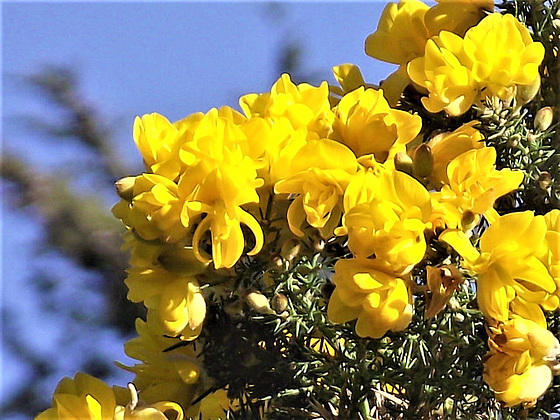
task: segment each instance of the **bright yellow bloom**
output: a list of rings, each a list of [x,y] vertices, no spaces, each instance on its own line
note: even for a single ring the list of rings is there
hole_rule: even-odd
[[[399,65],[398,69],[380,84],[384,94],[391,106],[396,105],[406,87],[411,82],[406,70],[407,65],[412,59],[423,56],[426,43],[430,36],[424,22],[425,15],[429,8],[426,4],[418,0],[401,0],[397,3],[388,3],[383,11],[376,31],[367,37],[365,43],[365,51],[367,55],[380,60]]]
[[[36,417],[37,420],[61,419],[85,419],[100,420],[113,419],[117,406],[113,390],[101,380],[84,373],[76,373],[75,378],[65,377],[58,384],[53,395],[53,406]]]
[[[432,138],[427,144],[430,148],[434,162],[432,171],[429,177],[430,185],[439,190],[445,184],[449,184],[447,173],[448,164],[457,157],[467,151],[484,147],[483,135],[473,127],[478,121],[472,121],[463,125],[452,132],[442,133]]]
[[[424,23],[424,17],[429,7],[423,2],[416,0],[400,0],[398,4],[394,3],[388,3],[382,13],[376,31],[368,36],[365,43],[365,51],[367,55],[385,62],[401,65],[405,65],[414,58],[422,56],[424,52],[424,48],[429,35]]]
[[[490,213],[493,217],[494,213],[493,206],[496,199],[518,188],[523,180],[524,174],[520,171],[505,169],[495,170],[496,150],[492,147],[484,147],[470,150],[453,159],[447,166],[448,185],[444,185],[439,192],[432,193],[433,205],[435,209],[434,217],[439,217],[445,221],[449,228],[461,227],[465,230],[469,229],[476,223],[478,215]]]
[[[425,15],[425,24],[429,32],[432,36],[437,35],[443,30],[455,33],[460,36],[464,36],[467,30],[476,25],[485,16],[487,11],[493,11],[494,5],[493,0],[437,0],[438,4],[430,8]]]
[[[492,13],[465,33],[464,39],[452,32],[442,31],[427,42],[424,56],[416,58],[408,64],[407,71],[412,81],[428,90],[429,96],[421,99],[423,104],[427,110],[434,113],[444,110],[450,115],[456,116],[465,113],[477,99],[495,96],[502,100],[509,100],[514,96],[518,86],[529,86],[534,84],[538,78],[538,68],[544,56],[544,47],[538,42],[533,42],[529,32],[516,18],[509,14]]]
[[[186,339],[193,339],[198,336],[206,313],[206,303],[195,278],[173,273],[159,266],[151,267],[133,267],[128,270],[128,275],[125,282],[129,289],[127,297],[134,303],[143,302],[148,309],[148,319],[154,319],[162,329],[162,333],[174,336],[181,335]]]
[[[407,72],[412,81],[418,85],[428,90],[430,96],[422,98],[422,103],[429,112],[436,113],[444,110],[450,115],[454,116],[461,115],[469,109],[477,97],[481,88],[480,83],[474,77],[463,49],[463,39],[454,33],[443,31],[437,36],[433,36],[426,44],[424,55],[409,62]]]
[[[543,246],[540,258],[546,266],[550,274],[554,278],[557,288],[555,294],[557,298],[560,298],[560,210],[554,209],[544,215],[544,217],[547,227],[546,238],[546,242]]]
[[[361,87],[345,95],[334,109],[335,119],[331,137],[348,146],[358,157],[368,154],[374,154],[377,161],[384,162],[387,158],[391,149],[396,145],[405,145],[411,142],[420,132],[422,121],[419,116],[391,108],[383,96],[383,90],[367,89]]]
[[[179,159],[178,152],[180,145],[189,140],[193,128],[202,119],[203,113],[196,113],[189,116],[184,119],[172,124],[163,116],[156,113],[152,113],[136,118],[134,122],[133,135],[136,144],[141,154],[148,169],[152,172],[166,177],[173,181],[179,175],[182,165]]]
[[[290,170],[290,166],[296,154],[307,142],[308,130],[302,126],[296,130],[287,118],[283,117],[274,120],[267,118],[253,117],[240,127],[251,141],[260,145],[262,151],[258,154],[257,146],[250,148],[255,151],[256,159],[261,165],[257,169],[258,176],[263,179],[265,188],[266,186],[271,192],[275,183],[292,175]]]
[[[508,407],[522,404],[527,407],[533,406],[538,398],[545,393],[552,381],[552,376],[560,373],[560,365],[557,360],[560,355],[560,344],[551,332],[529,320],[516,318],[506,322],[490,328],[491,334],[489,341],[491,349],[485,358],[484,369],[484,379],[494,391],[498,400],[503,401]]]
[[[335,265],[335,272],[333,279],[336,287],[329,301],[328,308],[328,316],[331,321],[337,323],[344,323],[356,319],[356,333],[362,337],[381,338],[388,330],[397,331],[405,329],[410,322],[412,315],[412,297],[405,280],[392,272],[391,268],[379,260],[359,259],[339,260]]]
[[[305,220],[310,225],[320,230],[321,234],[325,237],[331,236],[340,219],[342,213],[341,203],[344,192],[353,175],[358,171],[358,165],[355,155],[345,146],[337,142],[326,139],[311,140],[297,152],[291,164],[290,171],[295,174],[289,178],[278,182],[275,186],[275,193],[292,193],[299,194],[289,207],[287,215],[290,228],[297,236],[304,236],[301,226]]]
[[[329,87],[331,94],[341,97],[350,92],[367,85],[358,66],[348,63],[332,67],[332,72],[340,87],[331,85]],[[338,104],[340,98],[331,97],[331,104],[334,105]],[[367,87],[374,87],[368,85]]]
[[[130,402],[124,406],[118,406],[115,412],[114,420],[168,420],[169,418],[175,420],[182,420],[184,417],[183,409],[176,403],[169,401],[161,401],[148,405],[143,400],[139,400],[137,391],[135,387],[132,383],[129,383],[128,388],[131,395]]]
[[[230,400],[227,396],[227,390],[223,389],[219,389],[203,398],[199,403],[189,409],[186,414],[187,414],[188,418],[206,420],[211,420],[226,419],[226,413],[231,410],[239,409],[239,404],[235,401]]]
[[[53,406],[37,416],[35,420],[69,420],[73,419],[80,420],[86,419],[91,420],[167,420],[165,413],[169,413],[174,420],[183,420],[183,409],[175,403],[167,401],[159,401],[150,406],[143,402],[139,405],[137,400],[125,406],[117,404],[114,390],[102,381],[87,374],[78,372],[74,378],[66,377],[61,380],[55,390],[53,397]]]
[[[133,189],[133,196],[132,201],[122,200],[114,206],[112,210],[114,215],[141,237],[146,240],[159,240],[165,242],[175,242],[185,237],[188,232],[179,220],[183,205],[179,198],[177,184],[163,176],[155,174],[144,174],[135,178]]]
[[[242,205],[259,202],[259,196],[256,190],[265,183],[257,174],[257,167],[263,166],[250,157],[252,153],[259,153],[251,150],[251,142],[237,123],[243,123],[245,118],[231,109],[224,108],[220,110],[214,109],[207,113],[199,123],[191,141],[181,147],[180,158],[187,168],[181,176],[178,185],[178,193],[184,203],[180,219],[184,226],[190,228],[197,224],[193,239],[193,252],[203,262],[213,261],[215,268],[232,267],[241,256],[245,243],[241,227],[241,222],[249,227],[255,236],[255,246],[248,254],[253,255],[260,251],[263,241],[262,229],[254,217],[241,208]],[[212,255],[208,256],[201,250],[201,242],[206,231],[210,231],[212,244]]]
[[[346,191],[344,199],[344,208],[343,229],[337,230],[337,234],[348,233],[348,246],[355,256],[365,258],[375,254],[377,258],[388,262],[396,272],[408,271],[424,257],[426,246],[424,230],[430,227],[431,206],[429,194],[425,187],[416,180],[403,172],[385,170],[381,168],[364,171],[354,177]]]
[[[178,343],[177,339],[167,337],[141,319],[136,319],[136,328],[138,336],[126,342],[124,348],[125,352],[128,356],[141,362],[131,366],[126,366],[119,363],[120,367],[135,374],[134,382],[140,393],[142,400],[149,405],[164,399],[176,402],[184,408],[189,407],[195,394],[201,371],[200,363],[192,346],[182,346],[170,351],[165,350]]]
[[[531,85],[539,76],[538,68],[544,57],[544,48],[541,43],[533,41],[527,28],[512,15],[508,14],[492,13],[465,34],[463,47],[474,79],[486,88],[483,94],[488,97],[496,96],[503,100],[510,99],[515,93],[515,85]]]
[[[487,319],[505,322],[510,319],[511,306],[517,304],[522,305],[523,301],[534,305],[523,307],[533,312],[522,314],[542,325],[543,316],[540,306],[548,306],[550,295],[556,291],[556,284],[543,263],[537,257],[546,236],[546,224],[542,216],[534,216],[531,211],[512,213],[498,218],[482,235],[480,241],[480,252],[472,246],[468,238],[462,231],[448,229],[440,235],[440,239],[449,244],[464,258],[466,267],[478,274],[477,289],[477,298],[479,307]]]
[[[327,82],[323,82],[318,88],[305,83],[295,85],[288,74],[283,74],[273,86],[270,93],[254,94],[248,94],[240,98],[240,106],[248,117],[260,116],[275,119],[283,117],[287,118],[295,129],[303,127],[314,133],[316,137],[321,138],[326,136],[330,130],[330,126],[333,118],[328,97],[329,91]]]

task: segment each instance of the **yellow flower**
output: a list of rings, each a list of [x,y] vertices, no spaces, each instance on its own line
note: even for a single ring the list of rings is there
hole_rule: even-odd
[[[554,278],[557,288],[555,294],[558,300],[560,297],[560,210],[554,209],[543,216],[547,225],[546,240],[542,249],[540,258],[546,266],[550,274]]]
[[[148,319],[154,319],[166,334],[174,336],[181,335],[186,339],[193,339],[198,336],[206,313],[206,303],[195,278],[173,273],[159,266],[151,267],[133,267],[128,270],[128,275],[125,282],[129,289],[127,297],[134,303],[143,302],[148,309]]]
[[[170,418],[174,420],[182,420],[184,417],[183,409],[176,403],[168,401],[160,401],[149,405],[144,402],[139,400],[137,391],[135,387],[132,383],[129,383],[128,389],[131,394],[130,402],[124,406],[118,406],[115,412],[114,420],[167,420]],[[168,412],[170,417],[166,416]]]
[[[473,127],[478,121],[473,121],[464,124],[452,132],[442,133],[432,138],[427,144],[430,148],[434,162],[432,171],[429,177],[430,185],[439,190],[445,184],[449,184],[447,173],[448,164],[457,157],[467,151],[484,147],[484,138],[482,134]]]
[[[424,22],[425,15],[429,8],[426,4],[417,0],[401,0],[397,3],[388,3],[382,14],[376,31],[367,37],[365,43],[365,51],[367,55],[380,60],[399,65],[399,68],[380,84],[384,94],[391,106],[396,105],[406,87],[411,82],[406,70],[407,65],[412,59],[423,56],[426,43],[430,36]]]
[[[329,91],[327,82],[323,82],[318,88],[305,83],[295,85],[288,74],[283,74],[273,86],[270,93],[257,94],[253,93],[241,97],[239,102],[242,109],[248,117],[260,116],[275,119],[283,117],[287,118],[295,129],[305,127],[317,137],[321,138],[326,136],[330,130],[330,126],[332,122],[332,114],[328,97]]]
[[[364,259],[339,260],[335,265],[335,272],[333,279],[336,287],[329,301],[328,308],[328,316],[331,321],[337,323],[344,323],[356,319],[356,333],[362,337],[381,338],[388,330],[397,331],[405,329],[410,322],[412,315],[412,297],[405,280],[393,273],[390,267],[378,260]]]
[[[304,221],[318,229],[325,238],[331,236],[340,219],[342,213],[340,204],[345,190],[352,177],[358,171],[358,164],[352,151],[340,143],[326,139],[311,140],[299,150],[292,161],[290,170],[294,175],[284,180],[279,181],[275,186],[275,193],[292,193],[299,194],[289,207],[287,215],[290,228],[297,236],[305,236],[300,227]]]
[[[560,353],[560,344],[551,332],[529,320],[516,318],[491,328],[489,342],[491,349],[485,358],[484,369],[484,379],[494,391],[498,400],[503,401],[507,407],[522,404],[527,407],[533,406],[538,398],[545,393],[552,381],[552,377],[560,372],[560,365],[557,360]]]
[[[383,90],[366,89],[361,87],[345,95],[334,109],[335,119],[333,126],[333,133],[331,137],[348,146],[358,157],[368,154],[374,154],[376,159],[380,162],[384,162],[387,158],[391,149],[396,145],[405,145],[411,142],[420,132],[422,121],[419,116],[391,108],[383,96]]]
[[[429,33],[432,35],[437,35],[443,30],[455,33],[460,36],[464,36],[466,31],[477,24],[482,18],[486,16],[486,12],[494,10],[494,2],[491,0],[464,0],[460,1],[454,0],[437,0],[438,4],[435,5],[428,10],[425,15],[425,23]]]
[[[253,117],[240,127],[247,136],[249,140],[260,145],[261,149],[261,153],[257,155],[257,161],[262,165],[257,168],[258,177],[264,180],[263,186],[272,191],[274,184],[279,181],[293,175],[290,171],[290,166],[296,154],[307,142],[308,132],[306,128],[301,127],[296,130],[287,118],[283,117],[274,120],[257,117]],[[256,150],[256,146],[251,149]]]
[[[431,213],[431,206],[429,193],[421,183],[403,172],[386,170],[379,168],[375,170],[368,170],[357,174],[347,188],[344,199],[344,208],[343,229],[338,229],[337,234],[348,234],[348,246],[355,256],[365,258],[375,254],[377,258],[388,262],[396,272],[408,271],[424,257],[426,246],[424,230],[430,227],[429,220]]]
[[[494,96],[502,100],[509,100],[515,95],[517,87],[533,85],[539,77],[538,68],[544,56],[544,47],[538,42],[533,42],[529,32],[516,18],[509,14],[494,13],[487,16],[465,33],[464,39],[452,32],[442,31],[427,41],[424,56],[413,59],[408,65],[407,70],[409,76],[414,83],[428,90],[429,96],[422,98],[422,103],[427,110],[434,113],[444,110],[450,115],[455,116],[465,113],[475,101]]]
[[[463,39],[454,33],[443,31],[437,36],[433,36],[426,44],[424,55],[410,61],[407,67],[407,72],[412,81],[418,85],[428,90],[430,96],[422,98],[422,103],[429,112],[435,113],[445,110],[449,115],[456,116],[465,113],[471,106],[477,97],[481,86],[479,81],[474,78],[472,70],[468,65],[468,60],[463,50]]]
[[[394,3],[388,3],[381,15],[376,31],[368,36],[365,43],[365,51],[367,55],[382,61],[400,65],[404,65],[413,59],[423,55],[425,45],[429,35],[424,23],[424,16],[429,8],[425,3],[417,0],[400,0],[398,4]]]
[[[100,420],[113,419],[117,406],[113,390],[101,380],[86,374],[78,372],[73,378],[67,377],[63,378],[58,384],[53,395],[53,406],[36,417],[37,420],[62,419],[66,420],[75,419],[85,419]]]
[[[508,169],[495,170],[496,150],[492,147],[485,147],[470,150],[453,159],[447,166],[448,185],[444,185],[439,192],[432,193],[433,205],[436,209],[434,213],[446,222],[447,226],[452,228],[460,227],[467,231],[476,223],[478,215],[489,214],[493,217],[494,213],[493,205],[496,199],[518,188],[522,182],[524,176],[522,172]]]
[[[197,383],[200,377],[201,367],[196,354],[191,346],[182,346],[170,351],[163,351],[177,344],[179,340],[162,335],[159,330],[140,319],[136,319],[136,328],[138,336],[126,342],[124,348],[126,355],[141,362],[129,367],[119,363],[118,366],[135,374],[134,383],[140,392],[143,401],[148,404],[152,404],[164,399],[178,403],[184,408],[189,407],[195,394]]]
[[[189,116],[184,119],[172,124],[163,116],[156,113],[152,113],[136,118],[134,122],[133,135],[136,145],[141,153],[147,168],[154,173],[161,175],[173,180],[179,175],[182,165],[179,159],[178,152],[180,145],[188,140],[192,130],[204,115],[201,113],[196,113]]]
[[[522,305],[524,301],[534,305],[523,307],[534,311],[523,315],[542,325],[543,316],[540,306],[546,306],[551,294],[555,292],[556,285],[545,266],[537,256],[545,239],[546,225],[543,216],[534,216],[531,211],[512,213],[498,218],[482,235],[480,241],[480,252],[472,246],[468,238],[462,231],[449,229],[440,235],[440,239],[449,244],[464,258],[466,267],[478,274],[477,287],[477,298],[479,307],[487,319],[505,322],[510,318],[511,306],[517,304]]]
[[[179,153],[181,159],[187,168],[182,174],[178,183],[178,194],[184,204],[179,218],[186,228],[192,228],[198,223],[194,233],[192,246],[195,254],[202,262],[212,261],[216,269],[224,267],[232,267],[239,259],[243,251],[245,243],[240,223],[246,224],[255,236],[255,245],[248,255],[253,255],[259,252],[263,243],[263,235],[261,227],[253,216],[241,208],[242,205],[259,202],[259,196],[256,190],[265,184],[257,175],[257,168],[262,165],[252,158],[251,142],[237,123],[243,124],[246,118],[230,109],[224,108],[220,110],[213,109],[205,115],[194,132],[192,141],[183,145]],[[212,255],[208,256],[200,249],[203,236],[209,229],[212,242]]]
[[[329,86],[330,93],[341,97],[344,95],[361,87],[374,87],[370,85],[367,85],[358,66],[348,63],[332,67],[332,71],[334,76],[340,86]],[[336,105],[341,99],[330,96],[331,105]]]
[[[114,206],[112,210],[114,215],[141,237],[146,240],[160,240],[164,242],[175,242],[185,237],[188,232],[182,225],[180,219],[183,204],[179,198],[177,184],[163,176],[155,174],[144,174],[135,178],[133,189],[133,196],[132,201],[122,200]]]
[[[531,85],[539,76],[538,68],[544,57],[544,48],[541,43],[533,41],[527,28],[512,15],[508,14],[493,13],[486,17],[476,26],[468,30],[465,35],[463,48],[469,63],[474,79],[485,87],[484,96],[496,96],[503,100],[508,100],[514,95],[516,85]]]
[[[203,398],[199,403],[189,409],[187,413],[188,418],[206,420],[216,420],[229,418],[225,414],[231,410],[239,409],[239,404],[235,401],[230,400],[227,396],[227,389],[220,389]]]

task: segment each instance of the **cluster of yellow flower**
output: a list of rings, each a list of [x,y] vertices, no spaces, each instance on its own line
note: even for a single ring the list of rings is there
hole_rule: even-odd
[[[495,13],[484,14],[494,8],[492,0],[439,1],[434,7],[430,7],[418,0],[407,0],[389,6],[385,9],[377,31],[369,36],[366,42],[366,53],[375,58],[399,65],[399,69],[386,82],[391,98],[396,101],[405,86],[412,81],[429,94],[421,101],[429,112],[445,111],[454,116],[465,113],[475,102],[488,97],[497,97],[502,100],[508,100],[516,95],[518,86],[534,86],[538,91],[539,77],[538,67],[545,56],[543,44],[534,42],[527,28],[511,15]]]
[[[510,102],[520,88],[539,84],[538,67],[544,55],[541,43],[533,42],[527,29],[512,16],[491,12],[492,2],[440,2],[431,8],[416,0],[402,0],[386,7],[377,30],[366,39],[367,54],[401,66],[379,89],[365,83],[357,66],[346,64],[333,69],[340,86],[294,84],[285,73],[267,93],[245,95],[239,100],[242,113],[228,107],[197,113],[173,123],[158,114],[145,115],[134,122],[134,139],[144,159],[146,173],[116,183],[121,200],[112,211],[127,226],[126,245],[132,253],[126,282],[131,302],[141,302],[147,307],[147,321],[137,320],[138,337],[125,344],[126,354],[142,363],[126,368],[135,374],[135,386],[126,400],[121,389],[112,391],[92,378],[81,375],[63,381],[55,393],[53,407],[38,418],[58,418],[87,409],[97,419],[114,410],[114,418],[144,418],[144,413],[175,413],[176,418],[201,415],[216,419],[210,410],[229,406],[225,391],[191,406],[206,379],[200,358],[189,345],[164,353],[179,339],[187,342],[198,339],[207,311],[204,288],[212,289],[221,276],[243,259],[271,257],[260,252],[271,243],[284,243],[292,238],[345,237],[351,258],[338,259],[332,281],[336,287],[328,303],[328,318],[337,324],[356,320],[355,331],[361,337],[380,338],[389,331],[401,331],[409,325],[414,309],[412,270],[425,260],[429,240],[450,245],[462,258],[464,268],[477,276],[477,301],[488,322],[491,349],[485,359],[485,380],[506,405],[531,404],[542,395],[559,369],[560,343],[547,329],[543,310],[557,309],[560,301],[560,210],[539,217],[525,211],[501,216],[493,208],[496,199],[517,189],[523,181],[523,172],[509,169],[496,170],[496,149],[486,146],[475,119],[450,132],[433,135],[423,130],[421,117],[392,107],[409,84],[426,96],[421,101],[429,112],[445,111],[451,117],[467,112],[475,102],[493,97]],[[458,282],[444,282],[448,270],[458,273],[457,268],[438,267],[441,273],[426,280],[432,296],[445,295],[430,315],[442,310]],[[490,225],[475,248],[469,237],[482,218]]]

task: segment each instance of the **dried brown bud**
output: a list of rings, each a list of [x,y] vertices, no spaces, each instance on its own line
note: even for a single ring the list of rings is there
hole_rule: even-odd
[[[446,266],[439,267],[427,266],[427,281],[428,289],[431,293],[428,298],[428,302],[425,313],[425,318],[432,318],[445,308],[454,291],[456,290],[463,281],[462,275],[454,265],[444,265]]]

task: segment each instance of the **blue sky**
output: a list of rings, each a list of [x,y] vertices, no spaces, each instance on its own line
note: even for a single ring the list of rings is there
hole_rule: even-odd
[[[19,82],[19,76],[31,74],[49,64],[74,66],[80,76],[82,93],[88,100],[115,129],[116,147],[132,161],[141,162],[131,137],[134,116],[157,111],[174,121],[191,113],[225,105],[237,106],[237,98],[246,93],[267,91],[278,76],[275,65],[283,39],[300,40],[303,48],[304,70],[317,73],[332,82],[330,67],[349,62],[360,65],[368,83],[377,83],[391,72],[393,67],[368,58],[363,51],[364,38],[374,30],[385,2],[281,2],[284,17],[280,22],[271,12],[271,4],[267,2],[119,2],[2,2],[3,149],[23,155],[30,165],[47,169],[66,161],[81,164],[80,148],[61,147],[26,128],[20,118],[27,115],[41,115],[48,119],[57,115],[47,104]],[[16,212],[4,205],[2,216],[2,308],[17,306],[21,318],[16,322],[38,351],[56,358],[58,337],[64,324],[63,317],[45,318],[37,308],[40,296],[30,283],[30,268],[39,266],[45,270],[61,270],[68,274],[68,292],[64,299],[74,299],[96,311],[96,296],[80,296],[80,284],[94,280],[57,256],[36,258],[37,248],[43,233],[30,212]],[[2,349],[2,391],[6,397],[16,389],[27,368],[16,355]],[[100,334],[99,352],[109,360],[122,359],[122,345],[109,330]],[[74,375],[76,361],[71,358],[55,362],[62,375]],[[88,343],[76,343],[75,354],[85,351]],[[50,394],[57,381],[46,385]]]

